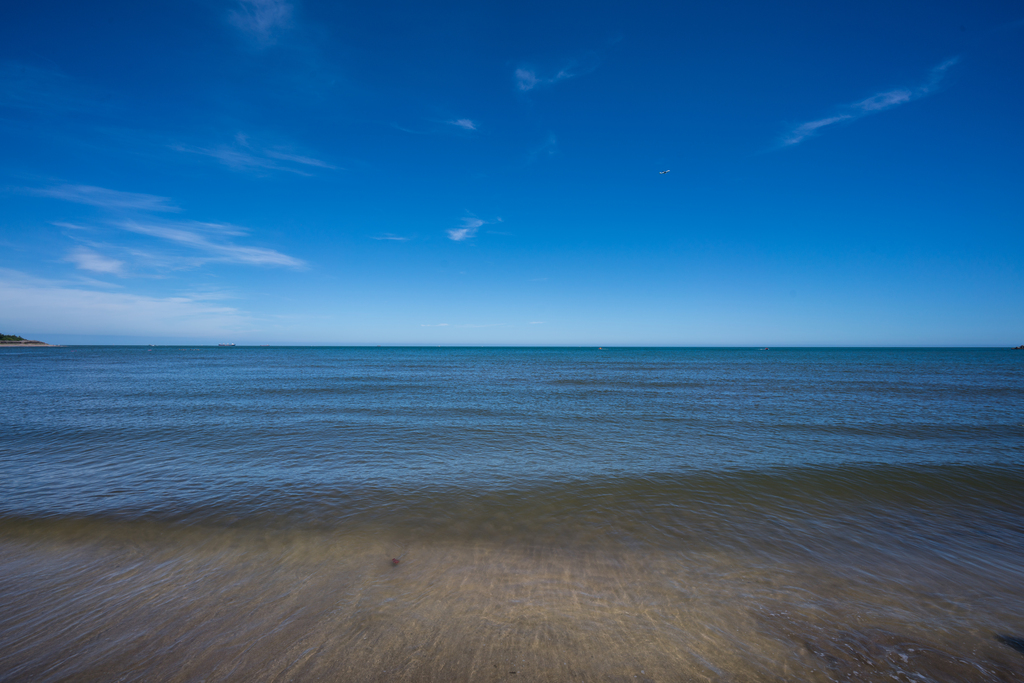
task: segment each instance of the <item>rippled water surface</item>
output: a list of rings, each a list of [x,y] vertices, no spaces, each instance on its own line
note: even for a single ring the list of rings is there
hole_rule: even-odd
[[[66,347],[0,350],[0,375],[7,393],[0,416],[0,680],[5,681],[398,681],[501,680],[570,681],[1023,681],[1024,672],[1024,350],[871,350]]]

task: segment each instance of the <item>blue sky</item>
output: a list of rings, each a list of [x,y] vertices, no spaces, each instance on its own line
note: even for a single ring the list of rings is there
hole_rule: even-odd
[[[658,345],[1014,345],[1024,343],[1024,8],[1013,2],[686,3],[566,2],[464,3],[355,3],[302,0],[8,3],[0,32],[0,331],[63,343]]]

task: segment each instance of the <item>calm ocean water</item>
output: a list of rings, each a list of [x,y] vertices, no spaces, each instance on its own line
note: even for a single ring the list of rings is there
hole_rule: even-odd
[[[0,374],[6,394],[0,417],[0,681],[534,680],[539,681],[1020,681],[1024,670],[1024,351],[992,349],[662,349],[69,347],[0,350]]]

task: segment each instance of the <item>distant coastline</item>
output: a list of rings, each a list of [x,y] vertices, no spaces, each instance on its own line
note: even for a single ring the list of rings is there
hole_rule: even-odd
[[[12,335],[0,334],[0,348],[7,347],[54,347],[57,345],[51,345],[41,341],[35,340],[28,340],[16,335]]]
[[[27,340],[22,342],[14,342],[0,341],[0,348],[10,348],[33,347],[45,347],[56,348],[60,345],[52,345],[44,342],[31,340]]]

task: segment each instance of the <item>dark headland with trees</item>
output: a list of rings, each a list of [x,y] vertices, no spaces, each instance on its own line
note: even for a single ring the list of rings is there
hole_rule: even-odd
[[[29,340],[16,335],[0,334],[0,347],[21,346],[52,346],[44,342],[35,340]]]

